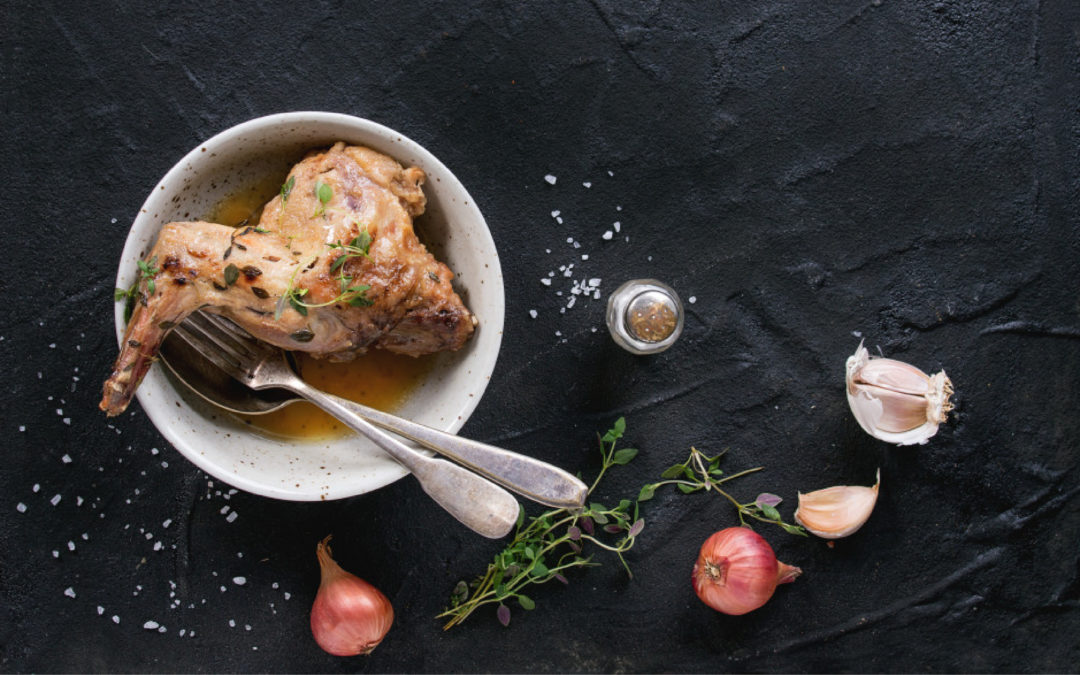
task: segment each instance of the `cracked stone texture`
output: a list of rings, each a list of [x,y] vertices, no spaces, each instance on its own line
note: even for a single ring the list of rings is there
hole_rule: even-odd
[[[1077,413],[1080,376],[1080,6],[1072,2],[855,2],[666,3],[597,1],[589,3],[168,3],[50,3],[6,8],[0,64],[6,270],[0,352],[6,371],[0,401],[6,467],[0,476],[0,667],[6,671],[558,671],[1075,671],[1080,659],[1080,417]],[[797,492],[883,477],[882,497],[865,528],[832,547],[759,526],[782,559],[805,571],[762,609],[739,618],[716,615],[693,596],[688,574],[707,534],[737,521],[730,506],[710,496],[663,493],[643,507],[647,526],[627,558],[635,578],[600,552],[601,566],[531,592],[535,611],[515,610],[508,630],[487,610],[446,634],[435,619],[456,582],[480,572],[499,546],[465,532],[407,480],[367,496],[331,503],[293,504],[237,493],[227,500],[166,443],[136,407],[111,425],[95,406],[115,349],[111,318],[114,269],[129,223],[157,179],[190,148],[220,130],[261,114],[302,109],[340,111],[376,120],[409,134],[454,170],[478,201],[503,257],[508,314],[501,357],[487,394],[462,433],[594,475],[595,434],[623,414],[639,458],[607,479],[596,498],[607,503],[631,496],[694,446],[711,453],[729,448],[725,469],[766,468],[731,485],[742,498],[775,491],[789,519]],[[950,374],[957,387],[955,416],[927,446],[894,449],[863,434],[849,413],[842,389],[843,365],[862,336],[873,351]],[[397,624],[370,658],[339,659],[323,654],[309,637],[307,612],[317,587],[314,543],[331,531],[341,564],[382,588],[396,606]],[[685,334],[671,351],[647,359],[624,354],[605,335],[602,301],[581,301],[562,315],[570,280],[538,281],[568,262],[608,293],[628,277],[657,276],[688,298]],[[621,234],[600,239],[617,219]]]

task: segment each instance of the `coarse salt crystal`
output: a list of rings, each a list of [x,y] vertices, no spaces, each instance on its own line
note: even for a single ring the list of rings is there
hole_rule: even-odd
[[[589,255],[587,254],[582,254],[580,258],[584,261],[589,259]]]
[[[64,595],[71,598],[76,598],[76,594],[72,587],[67,587],[64,592]]]
[[[232,579],[233,583],[239,586],[242,586],[246,584],[246,578],[242,576],[237,576]]]
[[[26,428],[25,425],[20,425],[19,427],[19,431],[24,433]]]
[[[556,218],[561,214],[561,210],[555,210],[551,212],[551,216],[552,218]]]
[[[40,485],[38,484],[34,484],[32,488],[32,492],[36,493],[39,492],[40,488]]]
[[[277,582],[273,582],[271,585],[272,589],[276,589],[275,590],[279,588],[279,583]]]
[[[611,240],[613,237],[613,232],[609,230],[603,233],[602,238],[602,239],[607,240]]]
[[[591,182],[586,181],[581,184],[586,188],[591,188],[592,184]]]
[[[564,221],[562,217],[556,217],[556,220],[558,224],[563,224]]]
[[[159,450],[155,447],[151,448],[151,453],[152,455],[156,455],[159,454]]]
[[[283,595],[283,596],[285,600],[289,600],[291,596],[291,593],[287,592],[286,591]]]
[[[226,517],[226,521],[230,523],[234,522],[237,518],[239,514],[235,511],[233,511]]]
[[[551,279],[549,278],[541,278],[540,281],[543,285],[550,286],[551,284]]]
[[[149,620],[151,621],[147,621],[143,624],[143,628],[149,630],[156,630],[161,626],[155,621]]]
[[[26,504],[21,502],[19,502],[16,506],[17,511],[20,513],[24,513],[26,512],[28,508]]]
[[[118,615],[113,615],[111,618],[115,625],[120,623],[120,619]]]
[[[691,296],[688,298],[688,302],[691,304],[692,304],[696,303],[697,299],[696,296]]]
[[[231,619],[228,622],[229,626],[231,627],[235,627],[236,623],[235,624],[235,620]]]
[[[67,417],[63,417],[62,422],[66,425],[71,425],[71,418]]]
[[[84,502],[84,500],[81,496],[77,496],[76,500],[77,506],[81,506]]]
[[[103,615],[104,611],[105,611],[103,607],[99,605],[96,609],[97,609],[97,614],[100,615],[98,616]]]
[[[547,174],[546,176],[545,174],[544,180],[551,185],[555,185],[557,180],[557,177],[551,174]]]
[[[165,519],[167,520],[163,521],[162,526],[163,528],[167,528],[173,523],[172,519]]]
[[[56,494],[50,499],[50,503],[54,506],[55,506],[60,502],[62,498],[60,494]]]
[[[52,550],[52,556],[55,558],[59,558],[59,551],[57,550]]]
[[[538,315],[537,310],[533,309],[530,309],[529,312],[531,318],[536,319]],[[22,511],[25,511],[25,506],[21,504],[19,505],[23,507]]]
[[[154,544],[153,549],[154,551],[158,551],[162,549],[163,545],[161,541],[156,541]]]
[[[227,513],[230,509],[230,505],[224,505],[219,511],[219,513],[223,515]]]
[[[66,464],[70,463],[73,461],[69,454],[64,454],[61,459],[62,462]]]
[[[621,229],[621,222],[619,221],[615,221],[612,226],[615,233],[619,233]]]

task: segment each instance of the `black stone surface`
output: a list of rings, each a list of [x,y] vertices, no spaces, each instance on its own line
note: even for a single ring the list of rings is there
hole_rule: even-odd
[[[0,509],[0,669],[7,671],[1076,671],[1080,662],[1080,496],[1078,388],[1080,381],[1080,5],[1074,2],[893,1],[670,3],[597,1],[589,3],[7,3],[1,16],[3,290]],[[730,447],[727,468],[767,467],[733,486],[739,496],[776,491],[789,518],[797,491],[884,478],[878,508],[862,531],[833,547],[759,527],[783,559],[806,573],[760,610],[738,619],[715,614],[689,588],[690,567],[705,536],[736,521],[730,507],[713,498],[665,493],[644,508],[647,527],[628,559],[636,575],[630,581],[614,560],[531,594],[539,606],[502,628],[489,611],[446,633],[435,618],[457,580],[477,574],[499,547],[458,527],[408,479],[371,495],[332,503],[288,504],[241,493],[227,501],[156,432],[136,406],[112,425],[95,407],[115,349],[111,301],[115,265],[129,224],[151,187],[188,149],[222,129],[262,114],[302,109],[340,111],[382,122],[415,138],[454,170],[481,205],[503,259],[508,304],[504,345],[491,386],[463,433],[591,474],[596,468],[594,435],[623,414],[640,457],[601,488],[603,501],[631,495],[694,446],[710,452]],[[895,449],[864,435],[848,411],[842,388],[843,362],[860,340],[888,355],[950,374],[957,388],[955,417],[926,446]],[[691,298],[683,339],[660,357],[638,358],[617,350],[603,330],[603,301],[579,302],[563,314],[569,279],[541,286],[540,278],[572,261],[575,278],[600,277],[605,296],[627,277],[654,276]],[[370,658],[338,659],[319,651],[306,623],[318,580],[313,545],[331,531],[341,564],[380,587],[396,606],[397,624]],[[618,219],[622,233],[609,242],[600,237]],[[218,512],[226,503],[240,515],[231,524]],[[150,619],[168,628],[164,634],[141,628]]]

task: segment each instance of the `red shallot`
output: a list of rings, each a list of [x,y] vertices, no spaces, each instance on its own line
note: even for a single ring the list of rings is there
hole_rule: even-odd
[[[321,571],[321,583],[311,611],[311,630],[316,641],[323,650],[335,656],[351,656],[370,653],[382,640],[391,627],[394,615],[391,603],[380,591],[367,582],[345,571],[333,560],[328,543],[332,537],[328,536],[317,545],[317,556]]]
[[[692,579],[695,592],[703,602],[717,611],[731,615],[742,615],[763,606],[772,596],[777,585],[791,582],[801,574],[801,569],[778,561],[771,547],[762,537],[746,527],[731,527],[715,533],[704,542],[693,570]]]

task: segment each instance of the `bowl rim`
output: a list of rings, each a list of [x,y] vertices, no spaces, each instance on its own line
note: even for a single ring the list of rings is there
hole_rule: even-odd
[[[495,312],[485,314],[483,330],[494,333],[491,346],[478,354],[478,361],[470,369],[479,384],[472,394],[464,397],[445,415],[446,423],[438,427],[444,431],[456,434],[474,412],[488,386],[500,352],[505,320],[505,288],[498,252],[488,226],[474,199],[455,174],[427,149],[401,132],[373,121],[343,113],[320,111],[290,111],[257,117],[227,128],[199,143],[182,157],[154,186],[138,211],[128,230],[116,273],[116,288],[125,287],[125,262],[129,257],[138,258],[143,246],[138,240],[145,230],[151,231],[151,246],[164,222],[141,225],[158,217],[150,212],[167,184],[177,182],[200,158],[214,156],[213,149],[238,136],[290,124],[316,125],[331,124],[355,127],[359,133],[387,139],[405,148],[429,174],[436,172],[449,179],[451,189],[460,190],[465,202],[461,205],[480,226],[475,234],[480,244],[495,252],[495,258],[487,265],[495,295]],[[226,463],[215,462],[190,443],[189,435],[177,429],[178,423],[167,415],[168,410],[160,397],[152,397],[141,384],[135,395],[142,409],[157,430],[181,455],[214,478],[251,493],[289,501],[321,501],[346,498],[377,490],[410,474],[405,468],[392,462],[368,478],[364,489],[314,488],[308,493],[287,490],[239,474]],[[122,344],[125,327],[124,303],[115,303],[114,319],[118,345]]]

